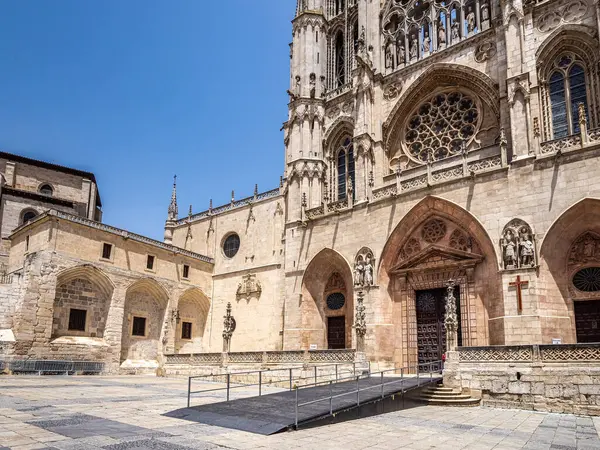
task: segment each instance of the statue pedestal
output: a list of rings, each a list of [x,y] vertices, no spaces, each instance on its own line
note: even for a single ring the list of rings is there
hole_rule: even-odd
[[[458,388],[462,388],[459,367],[460,362],[459,351],[447,351],[446,354],[446,359],[444,364],[443,375],[443,383],[444,387]]]

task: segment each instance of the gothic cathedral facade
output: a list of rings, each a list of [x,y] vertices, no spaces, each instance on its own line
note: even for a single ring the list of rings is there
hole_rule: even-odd
[[[403,365],[439,359],[444,348],[443,299],[448,281],[453,280],[458,301],[458,345],[477,346],[600,341],[600,53],[598,0],[298,0],[290,48],[289,119],[284,123],[285,173],[279,188],[231,203],[180,219],[173,216],[166,222],[166,242],[215,258],[212,297],[203,351],[222,350],[221,322],[229,302],[237,325],[231,336],[231,351],[332,349],[361,347],[372,362]]]

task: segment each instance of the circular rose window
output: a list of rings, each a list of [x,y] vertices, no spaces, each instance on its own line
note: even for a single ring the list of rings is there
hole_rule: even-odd
[[[326,301],[327,305],[327,307],[331,310],[338,310],[342,308],[344,306],[345,302],[345,298],[343,294],[341,293],[333,293],[328,296]]]
[[[236,255],[239,250],[240,246],[240,237],[236,234],[230,234],[225,240],[223,244],[223,251],[227,258],[232,258]]]
[[[586,292],[595,292],[600,291],[600,267],[589,267],[580,270],[574,275],[573,280],[573,284],[579,291]]]
[[[461,153],[462,149],[474,138],[480,124],[480,112],[476,102],[471,96],[460,91],[453,91],[437,94],[427,101],[421,104],[413,113],[407,123],[404,133],[404,140],[409,155],[421,162],[434,161],[446,158],[453,155]]]

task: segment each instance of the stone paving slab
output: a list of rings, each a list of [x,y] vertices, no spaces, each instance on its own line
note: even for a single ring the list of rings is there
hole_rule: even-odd
[[[480,407],[472,408],[449,408],[433,406],[421,406],[357,420],[267,436],[165,416],[168,412],[185,407],[187,380],[182,378],[128,377],[0,376],[0,449],[26,450],[33,449],[60,450],[163,449],[290,449],[315,450],[340,449],[347,450],[362,449],[385,450],[397,449],[502,450],[524,449],[537,450],[600,450],[600,418]],[[194,399],[199,404],[222,402],[224,396],[210,395]],[[238,398],[256,395],[255,389],[240,388],[234,395]],[[280,391],[265,389],[266,395]]]

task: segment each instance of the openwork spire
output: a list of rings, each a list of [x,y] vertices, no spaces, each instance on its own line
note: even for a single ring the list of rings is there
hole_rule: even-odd
[[[176,181],[177,177],[175,174],[174,179],[171,200],[168,210],[168,219],[171,220],[177,220],[178,216],[177,196],[176,191]]]

